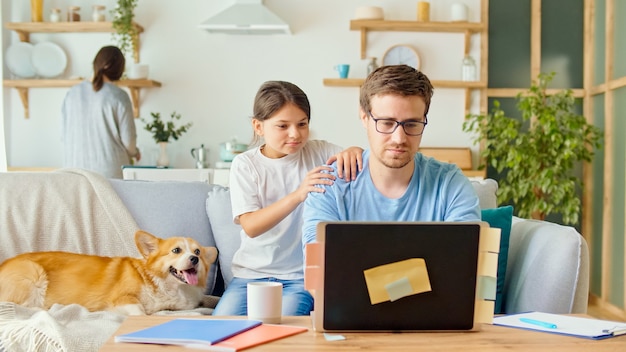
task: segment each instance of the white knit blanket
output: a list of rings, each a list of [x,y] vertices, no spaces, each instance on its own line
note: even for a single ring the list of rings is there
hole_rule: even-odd
[[[57,250],[107,256],[140,256],[134,242],[134,234],[139,227],[107,179],[98,174],[78,169],[64,169],[59,171],[42,173],[36,172],[4,173],[0,174],[0,236],[2,244],[0,248],[0,262],[21,253],[28,252]]]
[[[29,308],[6,302],[0,302],[0,351],[23,352],[43,351],[47,352],[88,351],[97,351],[116,330],[125,318],[123,315],[111,312],[90,312],[85,308],[79,305],[54,305],[48,310]]]

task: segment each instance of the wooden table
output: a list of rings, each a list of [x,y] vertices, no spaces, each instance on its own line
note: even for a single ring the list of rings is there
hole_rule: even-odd
[[[353,351],[357,350],[378,351],[460,351],[464,352],[515,351],[534,351],[566,352],[589,351],[599,352],[608,351],[626,351],[626,335],[603,340],[595,340],[489,325],[484,325],[480,332],[420,333],[341,333],[346,339],[342,341],[326,341],[323,334],[312,331],[310,317],[283,317],[282,323],[288,325],[297,325],[309,327],[309,331],[252,348],[245,351]],[[184,351],[189,352],[193,349],[176,346],[148,345],[129,343],[114,343],[114,336],[139,330],[177,318],[184,318],[180,316],[129,316],[115,334],[106,343],[100,351]]]

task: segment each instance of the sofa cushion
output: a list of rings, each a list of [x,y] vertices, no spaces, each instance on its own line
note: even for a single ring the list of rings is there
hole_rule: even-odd
[[[509,205],[493,209],[483,209],[481,212],[481,216],[482,220],[488,222],[491,227],[501,229],[500,247],[500,251],[498,256],[497,273],[496,299],[495,304],[494,313],[499,314],[504,313],[503,296],[508,256],[510,235],[513,215],[513,207]]]
[[[232,268],[232,260],[235,253],[240,246],[241,240],[240,238],[241,226],[234,223],[230,198],[229,188],[218,185],[212,185],[214,186],[208,193],[206,200],[206,211],[218,250],[218,259],[221,271],[224,281],[224,288],[227,288],[233,277]]]
[[[109,179],[111,184],[141,229],[163,238],[179,236],[193,238],[203,246],[217,246],[205,210],[204,205],[207,192],[215,186],[203,182],[173,181],[148,181]],[[208,275],[206,293],[210,295],[215,287],[217,273],[217,265],[212,265]]]
[[[479,198],[480,206],[481,209],[489,209],[497,207],[497,198],[496,193],[498,188],[498,184],[495,180],[491,179],[485,179],[478,181],[471,181],[471,185],[472,184]]]

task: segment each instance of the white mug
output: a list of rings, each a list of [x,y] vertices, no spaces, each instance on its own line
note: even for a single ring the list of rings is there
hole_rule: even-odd
[[[276,282],[255,282],[247,283],[247,305],[248,319],[262,321],[263,323],[278,324],[281,322],[282,308],[282,283]]]

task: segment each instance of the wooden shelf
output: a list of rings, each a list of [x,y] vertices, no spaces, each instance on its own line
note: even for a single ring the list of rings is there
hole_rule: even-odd
[[[406,21],[370,20],[352,20],[350,23],[350,30],[359,30],[361,33],[361,59],[367,58],[367,32],[372,31],[414,32],[465,33],[465,54],[469,53],[469,44],[471,35],[475,33],[486,32],[487,28],[483,23],[475,22],[428,22]]]
[[[431,83],[435,89],[440,88],[450,88],[469,89],[473,89],[486,88],[487,86],[486,82],[475,81],[461,81],[439,80],[432,80]],[[349,78],[345,79],[337,78],[324,78],[322,83],[326,86],[335,87],[360,87],[363,83],[365,79],[363,78]]]
[[[15,88],[19,93],[24,109],[25,118],[29,118],[29,104],[28,93],[30,88],[67,88],[78,84],[83,81],[80,79],[19,79],[15,80],[4,80],[2,84],[6,87]],[[146,79],[128,79],[115,82],[113,83],[119,86],[128,88],[133,106],[133,113],[135,118],[139,117],[139,90],[142,88],[161,87],[161,83],[157,81]]]
[[[5,28],[15,31],[18,35],[20,40],[24,42],[29,42],[31,33],[114,33],[112,22],[100,22],[84,21],[82,22],[10,22],[5,24]],[[60,88],[71,87],[81,82],[81,79],[20,79],[16,80],[3,80],[3,86],[8,87],[15,88],[18,92],[24,108],[25,119],[29,117],[29,104],[28,93],[30,88]],[[142,88],[161,87],[161,83],[157,81],[145,79],[137,80],[122,80],[114,83],[120,86],[128,88],[133,106],[133,113],[135,118],[139,117],[139,90]],[[139,55],[140,47],[139,34],[134,39],[136,45],[134,47],[134,54],[135,62],[139,62]],[[145,28],[134,22],[133,25],[137,30],[138,34],[143,32]]]
[[[5,24],[5,28],[17,32],[20,40],[27,43],[30,39],[30,33],[94,33],[98,32],[103,33],[114,33],[112,22],[93,22],[85,21],[83,22],[10,22]],[[136,44],[134,50],[135,62],[139,62],[139,50],[140,46],[139,39],[139,35],[135,39]],[[145,29],[137,23],[133,23],[138,33],[142,33]]]
[[[484,24],[476,22],[439,22],[433,21],[429,22],[407,21],[375,20],[350,20],[350,30],[390,31],[406,31],[429,32],[453,32],[462,33],[467,31],[472,32],[478,32],[483,31],[487,28]]]

